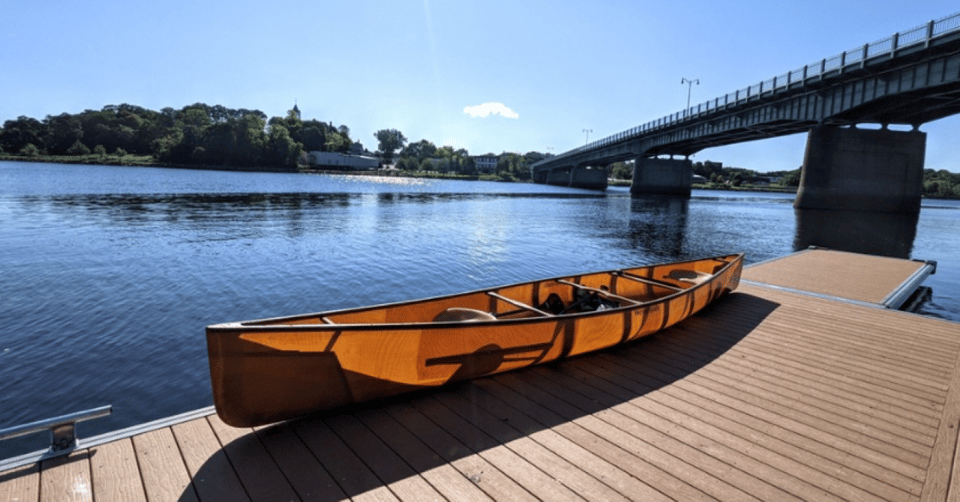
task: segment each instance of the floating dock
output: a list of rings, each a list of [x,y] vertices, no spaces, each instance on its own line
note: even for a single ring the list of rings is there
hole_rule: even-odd
[[[746,268],[740,289],[692,318],[643,341],[560,363],[490,377],[395,402],[253,429],[237,429],[224,425],[210,408],[87,440],[70,455],[36,462],[25,458],[0,464],[0,501],[94,500],[100,501],[473,500],[904,500],[940,501],[960,498],[960,463],[956,462],[960,421],[960,324],[915,315],[889,308],[933,270],[934,264],[812,249]]]

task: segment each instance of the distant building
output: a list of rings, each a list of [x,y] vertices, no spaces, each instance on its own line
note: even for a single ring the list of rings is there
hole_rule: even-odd
[[[499,156],[493,155],[482,155],[480,156],[473,156],[476,168],[478,172],[487,174],[496,172],[499,159]]]
[[[333,152],[311,151],[306,156],[306,161],[308,165],[323,168],[338,170],[373,170],[378,169],[379,165],[378,159],[371,157],[355,155],[349,155]]]

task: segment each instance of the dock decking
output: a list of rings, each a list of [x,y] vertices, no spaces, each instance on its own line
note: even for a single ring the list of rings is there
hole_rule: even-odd
[[[960,487],[952,485],[960,417],[960,325],[873,306],[923,265],[915,261],[881,262],[884,273],[868,287],[873,257],[825,252],[799,254],[744,270],[745,282],[736,292],[675,327],[634,344],[563,362],[483,379],[388,404],[254,429],[237,429],[224,425],[211,410],[202,410],[138,434],[103,442],[63,457],[0,472],[0,501],[93,500],[99,501],[390,500],[940,500],[960,498]],[[824,285],[838,278],[831,268],[837,259],[859,272],[857,289],[870,294],[844,302],[824,297],[811,277],[819,271]],[[790,283],[790,275],[777,272],[797,264],[802,259],[803,282]],[[901,278],[891,288],[890,274]]]

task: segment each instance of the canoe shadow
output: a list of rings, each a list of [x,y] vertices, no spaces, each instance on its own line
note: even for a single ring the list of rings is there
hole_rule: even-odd
[[[565,463],[568,449],[586,449],[614,466],[623,465],[623,458],[643,460],[599,431],[613,423],[633,423],[645,427],[636,417],[650,411],[644,409],[648,397],[690,376],[727,353],[769,316],[780,305],[752,295],[734,292],[676,326],[636,342],[571,359],[325,413],[258,429],[224,445],[223,449],[249,498],[339,500],[363,494],[388,496],[401,490],[417,490],[420,497],[459,497],[471,493],[496,499],[511,498],[511,489],[537,494],[536,482],[525,480],[521,458],[533,448],[548,464],[530,463],[548,471]],[[211,458],[193,478],[193,482],[229,474]],[[189,487],[180,500],[195,500],[194,487]],[[537,434],[552,429],[548,436]]]

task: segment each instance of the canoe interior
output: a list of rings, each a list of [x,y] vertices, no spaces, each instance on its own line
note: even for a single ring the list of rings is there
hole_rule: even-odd
[[[645,336],[681,321],[737,286],[744,256],[739,254],[698,260],[561,277],[423,300],[271,319],[215,325],[206,328],[214,398],[218,413],[226,423],[237,426],[250,426],[278,421],[321,410],[510,370],[601,349]],[[449,309],[470,309],[484,314],[484,321],[434,321]],[[559,299],[567,310],[558,316],[549,311],[548,300]],[[595,310],[597,295],[604,298],[604,310]]]
[[[257,327],[305,325],[324,325],[323,317],[342,328],[354,324],[385,324],[430,323],[442,312],[449,308],[469,308],[493,313],[499,319],[512,319],[536,317],[540,316],[493,297],[487,293],[492,292],[531,306],[541,305],[551,293],[556,293],[567,306],[575,301],[576,289],[557,281],[567,281],[598,289],[606,288],[615,295],[626,297],[641,303],[654,301],[677,293],[672,287],[687,290],[696,284],[671,277],[673,271],[691,271],[712,275],[738,259],[740,254],[699,260],[644,267],[623,269],[549,279],[436,298],[338,311],[246,322],[240,323],[246,327]],[[646,278],[665,285],[645,283],[612,272],[622,272],[631,276]]]

